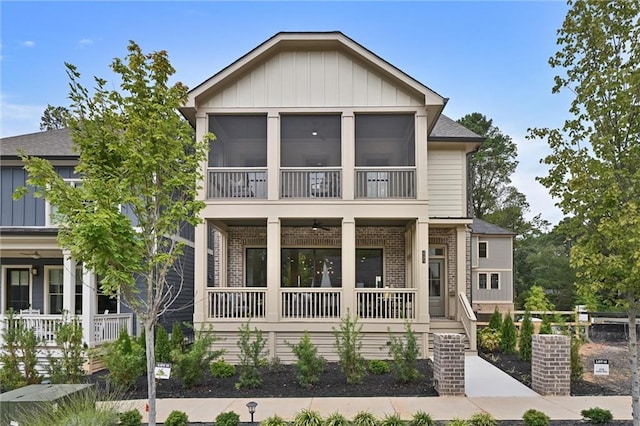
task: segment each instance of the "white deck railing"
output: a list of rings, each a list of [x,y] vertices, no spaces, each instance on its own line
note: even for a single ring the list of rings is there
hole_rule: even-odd
[[[219,319],[249,319],[253,318],[262,319],[266,317],[266,288],[216,288],[207,290],[208,296],[208,317]]]
[[[282,169],[280,179],[281,181],[280,198],[329,198],[333,199],[342,197],[341,184],[341,169],[327,168],[311,169],[306,168],[302,169]]]
[[[220,198],[228,198],[239,199],[252,198],[267,199],[267,173],[265,168],[208,168],[207,195],[209,199]]]
[[[293,289],[281,289],[280,293],[281,297],[281,318],[286,319],[322,319],[335,318],[339,319],[341,316],[341,290],[329,288],[297,288]]]
[[[394,288],[374,289],[362,289],[358,288],[356,291],[356,297],[358,309],[358,316],[364,320],[375,320],[379,319],[390,320],[412,320],[416,318],[416,289],[398,289]]]
[[[126,329],[130,337],[133,333],[133,327],[132,314],[100,314],[95,316],[94,317],[94,334],[95,338],[94,342],[98,344],[100,343],[116,341],[122,329]]]
[[[402,198],[416,198],[415,167],[383,168],[370,168],[359,167],[356,169],[355,198],[373,198],[380,199],[391,198],[395,199]]]
[[[457,308],[459,319],[462,323],[469,341],[469,348],[472,352],[477,350],[476,332],[477,319],[468,300],[468,299],[464,293],[458,293],[458,304]]]

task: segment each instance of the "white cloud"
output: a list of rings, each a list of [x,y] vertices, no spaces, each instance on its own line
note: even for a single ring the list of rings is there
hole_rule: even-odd
[[[36,43],[34,41],[30,40],[25,40],[27,41],[21,42],[22,46],[30,48],[34,47]]]
[[[94,44],[94,40],[88,38],[84,38],[80,40],[79,40],[78,44],[82,47],[90,46],[90,45]]]
[[[39,127],[40,119],[47,105],[32,105],[7,102],[6,96],[0,94],[0,137],[4,137],[39,132]]]

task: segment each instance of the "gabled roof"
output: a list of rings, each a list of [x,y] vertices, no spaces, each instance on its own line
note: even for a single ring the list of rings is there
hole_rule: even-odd
[[[440,115],[429,135],[429,141],[448,141],[453,140],[463,142],[482,142],[484,138],[443,114]]]
[[[471,225],[471,230],[473,234],[492,235],[496,235],[513,236],[517,234],[505,229],[498,226],[477,218],[473,218],[473,222]]]
[[[4,138],[0,139],[0,157],[7,159],[12,158],[18,158],[19,151],[24,151],[26,154],[40,157],[53,158],[74,158],[79,156],[74,150],[70,129],[58,129]]]

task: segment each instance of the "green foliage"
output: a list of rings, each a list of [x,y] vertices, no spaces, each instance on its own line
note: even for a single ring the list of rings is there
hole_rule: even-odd
[[[308,332],[305,331],[299,343],[295,345],[288,344],[292,351],[296,357],[295,369],[298,382],[302,387],[309,388],[318,382],[320,374],[324,371],[325,363],[324,358],[318,355],[316,346],[312,343]]]
[[[523,414],[522,418],[525,426],[548,426],[550,418],[544,412],[534,409],[529,409]]]
[[[531,361],[532,351],[532,338],[534,330],[533,325],[529,311],[526,311],[523,319],[521,324],[520,331],[518,339],[518,346],[519,356],[521,360],[526,361]]]
[[[344,415],[343,415],[338,412],[333,412],[324,420],[323,425],[324,426],[350,426],[351,424]]]
[[[177,351],[181,353],[185,352],[185,344],[184,335],[181,324],[179,322],[175,322],[172,324],[171,337],[171,351]]]
[[[188,415],[184,412],[177,410],[172,410],[169,414],[165,420],[164,426],[187,426],[188,422]]]
[[[409,422],[409,426],[435,426],[435,422],[432,418],[431,415],[421,410],[419,410],[412,416],[412,420]]]
[[[487,327],[480,329],[477,333],[477,340],[478,346],[482,349],[486,351],[493,352],[499,348],[501,340],[502,335],[501,330],[497,330]]]
[[[260,422],[260,426],[288,426],[288,422],[284,420],[284,419],[277,415],[276,415],[269,417],[264,420]]]
[[[380,426],[404,426],[407,422],[403,421],[398,413],[392,413],[394,414],[389,414],[385,415],[385,416],[380,423]]]
[[[402,339],[392,335],[390,329],[388,329],[389,339],[387,343],[389,351],[388,352],[393,359],[392,370],[397,381],[401,383],[408,383],[413,382],[419,378],[420,374],[417,368],[417,361],[419,354],[419,350],[416,337],[411,327],[411,322],[405,321],[405,331],[404,335],[406,340],[406,344]]]
[[[582,342],[579,338],[573,337],[571,339],[570,355],[571,375],[571,380],[574,381],[582,380],[584,371],[584,367],[580,353],[580,349]]]
[[[135,409],[131,409],[120,414],[119,417],[121,426],[142,426],[142,415],[139,411]]]
[[[320,414],[316,411],[308,409],[304,409],[296,414],[293,419],[292,426],[322,426],[323,420]]]
[[[379,421],[376,416],[371,413],[367,411],[362,411],[357,413],[354,417],[352,422],[354,426],[379,426]]]
[[[346,316],[342,319],[341,324],[339,329],[332,328],[335,338],[335,347],[339,357],[341,369],[345,376],[348,384],[352,384],[361,383],[366,372],[366,360],[361,356],[362,338],[362,325],[358,323],[358,317],[351,318],[348,310]]]
[[[68,122],[70,118],[70,113],[68,109],[64,107],[60,106],[53,106],[48,104],[41,117],[40,122],[40,130],[45,131],[61,129],[68,127]]]
[[[492,315],[489,322],[488,328],[497,331],[501,331],[502,327],[502,315],[498,309],[498,307],[496,306]]]
[[[472,415],[468,421],[469,426],[497,426],[498,422],[490,413],[482,411],[484,412],[477,412]]]
[[[155,354],[155,358],[156,362],[160,362],[164,363],[171,362],[171,346],[168,334],[165,329],[160,323],[156,327]]]
[[[77,317],[68,318],[68,314],[64,312],[62,324],[56,329],[55,338],[58,353],[56,357],[50,351],[47,356],[48,361],[47,372],[51,383],[81,383],[84,376],[84,363],[86,359],[86,354],[82,339],[82,325]]]
[[[391,370],[388,361],[382,360],[373,359],[368,361],[368,371],[373,374],[378,375],[388,374]]]
[[[581,415],[591,423],[594,424],[602,424],[611,422],[613,420],[613,416],[610,410],[604,409],[597,407],[592,408],[581,410]]]
[[[240,418],[238,414],[232,411],[228,412],[224,412],[219,414],[215,419],[215,426],[238,426],[240,422]]]
[[[514,324],[510,312],[505,317],[503,321],[501,335],[500,346],[500,350],[504,353],[508,354],[512,354],[516,352],[517,336],[517,330]]]
[[[539,334],[545,334],[543,335],[553,334],[553,332],[551,324],[551,319],[550,315],[543,315],[540,327]]]
[[[220,378],[226,378],[234,376],[236,373],[236,369],[234,365],[228,363],[222,358],[210,364],[210,370],[213,377]]]
[[[284,364],[283,366],[281,359],[277,356],[275,356],[268,360],[268,368],[270,372],[279,372],[283,370],[284,368]]]
[[[446,423],[447,426],[468,426],[469,424],[467,420],[456,417],[454,417],[454,418]]]
[[[525,303],[525,309],[529,311],[552,311],[556,308],[549,300],[544,290],[541,286],[534,285],[529,289],[527,297]]]
[[[10,309],[6,314],[3,330],[3,342],[2,351],[0,351],[0,362],[2,366],[0,370],[0,383],[4,391],[15,389],[27,385],[40,383],[42,378],[36,369],[38,361],[37,340],[33,329],[26,327],[24,321],[15,317],[14,311]]]
[[[239,380],[235,385],[237,389],[248,388],[255,388],[262,385],[262,377],[260,369],[267,361],[265,355],[265,347],[267,342],[263,337],[262,331],[256,328],[251,332],[249,321],[239,327],[239,339],[237,343],[240,350],[239,356],[240,360],[239,366],[240,370]]]
[[[182,378],[182,387],[189,388],[196,386],[201,382],[205,371],[209,370],[211,360],[215,359],[223,355],[224,350],[211,351],[211,347],[215,342],[221,340],[214,334],[211,325],[206,329],[202,329],[195,333],[195,339],[188,351],[184,352],[177,350],[172,353],[174,361],[174,369],[178,377]]]
[[[132,341],[125,329],[122,329],[118,338],[115,342],[104,344],[101,349],[101,357],[108,371],[108,379],[116,388],[124,391],[130,389],[135,383],[139,377],[145,373],[146,364],[145,351],[143,347],[140,347],[136,341]]]

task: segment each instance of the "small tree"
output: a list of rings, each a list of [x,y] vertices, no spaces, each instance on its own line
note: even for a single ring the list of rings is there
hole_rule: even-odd
[[[546,295],[543,288],[539,286],[535,285],[529,289],[529,294],[525,302],[525,309],[529,311],[552,311],[556,308],[549,300]]]
[[[391,334],[391,330],[388,328],[389,337],[389,341],[387,342],[389,355],[393,358],[392,370],[397,380],[401,383],[407,383],[415,381],[420,377],[420,373],[417,367],[417,361],[419,354],[419,350],[416,337],[411,327],[411,322],[405,321],[405,338],[406,342],[402,339]]]
[[[514,324],[510,313],[507,313],[503,321],[502,327],[501,336],[500,348],[502,352],[508,354],[512,354],[516,352],[517,336],[517,330]]]
[[[160,324],[156,327],[156,331],[155,352],[156,362],[161,362],[165,363],[171,361],[171,346],[169,341],[169,337],[164,327]]]
[[[333,328],[335,339],[335,345],[340,361],[340,365],[342,370],[345,375],[347,383],[352,384],[361,383],[366,372],[366,360],[361,356],[362,338],[362,325],[358,323],[357,316],[352,320],[348,310],[346,316],[342,319],[341,324],[339,329]]]
[[[37,340],[33,329],[27,328],[21,319],[15,318],[13,310],[10,309],[6,314],[3,336],[4,343],[0,355],[0,362],[2,366],[0,369],[0,383],[4,390],[8,390],[15,389],[30,384],[39,384],[42,378],[37,370],[38,355],[37,346]]]
[[[322,372],[324,370],[325,362],[324,358],[318,355],[316,346],[312,343],[308,332],[305,331],[299,343],[295,345],[289,343],[289,346],[297,359],[295,364],[297,381],[302,386],[308,388],[316,384],[319,380],[319,376]]]
[[[518,345],[519,357],[524,361],[531,361],[532,351],[532,346],[533,324],[531,320],[531,314],[527,310],[521,324],[520,332],[518,340]]]
[[[491,330],[501,331],[502,327],[502,315],[499,311],[497,306],[496,306],[492,315],[489,322],[488,328],[493,329]]]
[[[184,352],[185,348],[184,334],[182,328],[181,324],[178,322],[174,322],[172,326],[171,335],[171,350],[173,351],[175,350],[180,352]]]
[[[86,354],[82,339],[82,326],[79,320],[76,316],[69,318],[66,312],[63,315],[63,321],[56,331],[55,337],[58,354],[56,356],[50,351],[47,356],[48,362],[47,370],[51,383],[81,383],[84,372],[84,363],[86,359]]]
[[[240,336],[237,344],[240,350],[239,356],[240,360],[239,368],[240,372],[239,379],[235,386],[239,389],[244,388],[254,388],[259,387],[262,383],[262,377],[260,371],[260,367],[266,365],[267,361],[265,354],[266,341],[263,337],[262,331],[256,328],[251,332],[249,321],[239,327],[239,332]]]

